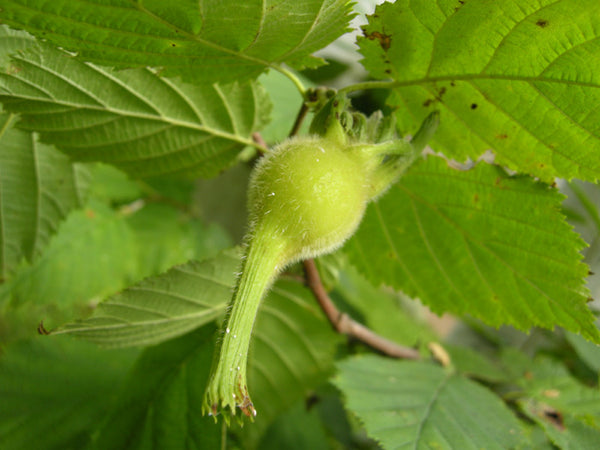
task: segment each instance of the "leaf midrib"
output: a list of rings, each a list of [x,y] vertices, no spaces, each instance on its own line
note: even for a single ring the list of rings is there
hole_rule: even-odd
[[[446,375],[441,381],[438,387],[434,391],[430,401],[426,406],[424,412],[419,421],[419,425],[417,429],[413,448],[416,450],[418,450],[421,440],[425,425],[429,419],[432,410],[435,404],[438,400],[443,390],[449,382],[451,378],[451,375]]]
[[[179,34],[186,36],[190,39],[198,43],[222,52],[268,67],[272,67],[275,65],[259,58],[258,58],[233,50],[227,48],[213,42],[204,39],[190,33],[170,23],[150,12],[139,3],[135,3],[136,9],[162,24],[174,30]],[[261,26],[264,20],[264,8],[261,15]]]
[[[183,321],[202,318],[206,316],[210,317],[213,314],[219,314],[227,307],[227,301],[214,306],[213,308],[207,309],[193,313],[179,316],[169,316],[162,319],[158,319],[133,322],[126,322],[121,318],[108,315],[102,315],[94,316],[82,323],[77,327],[70,325],[52,331],[51,335],[78,333],[84,333],[131,328],[170,324],[174,322]],[[96,320],[98,319],[104,319],[117,320],[121,322],[107,325],[91,325],[88,320]]]
[[[372,84],[380,83],[384,87],[391,88],[417,86],[421,86],[438,82],[485,80],[518,81],[530,83],[539,82],[566,84],[581,87],[587,87],[600,88],[600,83],[576,81],[574,80],[568,80],[539,76],[528,76],[492,74],[477,73],[469,74],[462,73],[460,74],[450,74],[441,76],[417,78],[399,81],[387,81],[375,82]]]

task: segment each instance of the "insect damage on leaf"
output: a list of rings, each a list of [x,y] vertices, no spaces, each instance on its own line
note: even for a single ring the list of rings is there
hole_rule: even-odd
[[[389,50],[391,46],[392,40],[392,36],[378,31],[368,32],[365,30],[363,30],[364,37],[370,40],[375,40],[379,41],[381,48],[385,51]]]

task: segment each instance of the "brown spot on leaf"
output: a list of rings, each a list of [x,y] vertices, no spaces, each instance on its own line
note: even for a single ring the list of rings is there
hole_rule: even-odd
[[[432,103],[437,102],[442,102],[442,99],[448,88],[444,87],[440,87],[442,88],[437,89],[436,93],[433,98],[427,99],[423,104],[424,107],[429,107]]]
[[[391,36],[380,32],[378,31],[374,31],[370,33],[365,33],[365,37],[370,40],[378,40],[382,49],[386,51],[390,48],[391,44]]]
[[[544,405],[543,413],[543,417],[556,428],[561,431],[565,430],[563,415],[559,411],[548,406]]]
[[[470,106],[471,109],[474,110],[478,108],[478,105],[476,103],[472,103]]]
[[[497,140],[498,139],[503,140],[508,138],[508,135],[505,133],[501,133],[503,134],[499,134],[495,136]]]
[[[565,429],[563,414],[559,411],[553,407],[545,403],[536,401],[532,399],[528,402],[527,409],[533,414],[538,417],[545,422],[546,422],[560,431],[564,431]]]
[[[479,201],[479,196],[476,192],[473,197],[473,199],[474,203],[478,203]]]
[[[305,407],[307,411],[309,411],[316,405],[320,402],[320,397],[315,394],[308,396],[305,401]]]
[[[547,20],[542,19],[538,19],[538,22],[537,20],[536,25],[542,28],[548,27],[549,23]]]

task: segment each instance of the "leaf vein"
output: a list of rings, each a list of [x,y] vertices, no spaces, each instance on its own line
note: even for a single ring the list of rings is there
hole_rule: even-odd
[[[513,25],[507,32],[499,43],[490,57],[487,64],[481,69],[482,74],[487,69],[494,59],[498,52],[505,44],[508,38],[514,31],[516,27],[525,21],[530,17],[538,13],[544,9],[562,1],[563,0],[557,0],[547,5],[545,5],[541,8],[536,9],[528,15],[524,15],[520,20],[515,21]]]
[[[132,286],[127,289],[130,291],[147,292],[153,294],[157,294],[161,296],[170,297],[175,299],[180,300],[186,303],[190,303],[196,306],[204,307],[209,309],[213,309],[214,305],[210,303],[203,302],[195,298],[184,295],[180,293],[171,292],[164,290],[156,288],[152,288],[141,286]]]

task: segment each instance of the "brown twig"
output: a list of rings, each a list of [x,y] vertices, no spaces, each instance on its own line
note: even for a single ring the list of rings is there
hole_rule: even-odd
[[[342,334],[352,337],[360,341],[374,349],[386,355],[394,358],[413,359],[419,359],[421,354],[415,349],[399,345],[377,334],[365,326],[357,322],[346,314],[339,311],[331,300],[322,283],[316,266],[313,259],[303,261],[306,278],[306,282],[335,331]]]
[[[303,102],[295,121],[293,126],[289,134],[289,137],[294,136],[298,133],[303,122],[309,110],[309,108],[306,103],[307,102]]]

